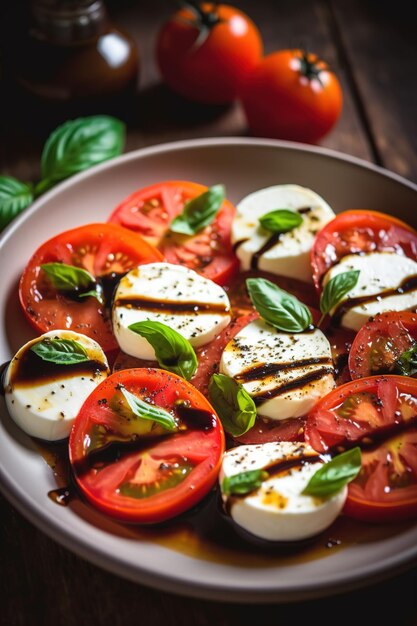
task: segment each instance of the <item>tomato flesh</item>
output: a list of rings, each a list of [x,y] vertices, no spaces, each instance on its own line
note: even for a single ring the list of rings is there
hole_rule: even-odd
[[[176,375],[158,369],[130,369],[115,373],[97,387],[84,404],[74,424],[69,443],[71,465],[78,485],[85,497],[95,506],[109,515],[121,520],[136,523],[156,523],[172,518],[194,506],[209,492],[216,480],[224,449],[224,434],[221,424],[209,402],[191,385]],[[181,405],[193,411],[193,422],[180,423],[178,432],[171,433],[158,426],[149,433],[138,432],[131,419],[115,411],[114,398],[120,391],[120,385],[153,406],[164,408],[176,417]],[[97,428],[104,434],[104,440],[97,443]],[[205,422],[196,421],[194,414],[204,416]],[[146,423],[151,420],[139,420],[140,429]]]
[[[83,268],[102,282],[104,288],[106,282],[112,283],[119,276],[140,264],[161,261],[163,256],[158,251],[139,236],[119,226],[104,224],[89,224],[62,233],[52,238],[39,247],[26,265],[19,284],[19,296],[21,305],[28,320],[38,332],[42,333],[55,329],[69,329],[88,335],[99,343],[105,352],[116,350],[118,346],[113,334],[108,313],[105,307],[95,297],[86,297],[78,300],[58,291],[51,285],[41,267],[44,263],[59,262]]]
[[[157,246],[168,262],[183,265],[198,272],[217,283],[223,284],[230,280],[239,268],[239,262],[231,246],[230,237],[231,224],[235,213],[235,208],[231,203],[225,200],[212,223],[193,236],[170,232],[169,227],[171,222],[183,209],[186,202],[206,191],[207,187],[199,184],[185,181],[167,181],[138,190],[120,203],[111,214],[108,220],[140,233],[150,243]]]
[[[351,378],[356,379],[379,374],[400,373],[397,362],[401,355],[416,345],[417,337],[417,314],[405,311],[403,312],[388,312],[377,315],[363,326],[357,334],[353,343],[349,356],[349,367]]]
[[[362,210],[350,210],[339,214],[319,232],[314,242],[311,253],[311,260],[315,285],[320,291],[322,278],[326,272],[342,258],[350,254],[357,254],[377,251],[403,254],[417,261],[417,232],[403,222],[389,215],[374,211]]]
[[[336,451],[359,444],[363,450],[362,468],[358,477],[350,484],[345,510],[347,514],[357,518],[372,521],[388,521],[413,517],[417,512],[417,380],[400,376],[370,377],[350,382],[336,389],[321,400],[308,417],[305,432],[305,441],[321,452],[328,450]]]

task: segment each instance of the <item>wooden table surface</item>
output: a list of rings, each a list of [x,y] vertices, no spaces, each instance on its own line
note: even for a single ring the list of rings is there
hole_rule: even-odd
[[[50,625],[110,624],[114,626],[141,623],[147,626],[181,624],[230,626],[240,624],[296,624],[328,616],[337,623],[365,623],[364,615],[372,611],[373,623],[417,624],[417,568],[360,590],[327,598],[283,605],[247,606],[187,599],[137,585],[101,570],[60,547],[32,525],[1,497],[0,501],[1,557],[1,597],[0,623],[7,625]],[[235,4],[252,16],[262,33],[267,51],[301,45],[326,59],[340,78],[344,94],[344,109],[337,127],[323,140],[322,145],[377,163],[417,183],[417,128],[416,47],[415,24],[408,12],[411,3],[402,1],[319,0],[313,1],[294,0],[275,2],[241,0]],[[238,105],[213,110],[184,103],[160,84],[153,53],[154,41],[159,24],[171,11],[171,5],[161,0],[146,3],[113,0],[107,4],[118,23],[131,33],[141,50],[142,69],[136,113],[129,123],[126,150],[163,142],[192,137],[247,135],[244,118]],[[36,178],[43,139],[37,132],[23,132],[19,125],[3,123],[0,156],[1,171],[25,179]]]

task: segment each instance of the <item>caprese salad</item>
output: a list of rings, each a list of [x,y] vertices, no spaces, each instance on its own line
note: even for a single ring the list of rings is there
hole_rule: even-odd
[[[20,279],[19,296],[23,311],[39,335],[19,350],[2,374],[5,399],[10,415],[28,435],[52,442],[68,437],[72,472],[81,496],[104,513],[126,522],[145,524],[167,521],[196,506],[213,488],[217,490],[223,512],[245,536],[272,542],[300,542],[323,532],[341,513],[361,520],[381,522],[417,517],[417,249],[417,231],[393,217],[368,210],[351,210],[335,215],[328,203],[314,191],[295,185],[278,185],[252,192],[235,207],[226,200],[223,185],[208,187],[186,181],[168,181],[136,191],[116,207],[105,224],[89,224],[61,233],[46,242],[31,256]]]

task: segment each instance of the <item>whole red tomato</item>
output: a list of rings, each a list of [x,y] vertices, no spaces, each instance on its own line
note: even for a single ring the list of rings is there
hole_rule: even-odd
[[[259,31],[247,15],[232,6],[212,3],[190,3],[190,7],[177,11],[162,28],[157,39],[157,59],[161,73],[166,82],[174,91],[187,98],[205,103],[216,104],[231,102],[235,99],[244,81],[261,58],[263,46]]]
[[[252,72],[244,87],[241,97],[250,130],[254,135],[312,143],[316,142],[321,138],[333,127],[340,115],[342,107],[342,91],[339,81],[324,61],[320,60],[316,55],[297,50],[282,50],[266,56]]]

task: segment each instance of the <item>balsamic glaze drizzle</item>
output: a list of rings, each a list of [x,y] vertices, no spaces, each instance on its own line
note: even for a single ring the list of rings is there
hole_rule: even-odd
[[[118,298],[115,302],[115,306],[123,306],[128,308],[145,309],[148,311],[162,311],[175,314],[181,313],[188,314],[194,314],[200,311],[206,311],[225,315],[229,313],[230,307],[224,303],[206,303],[186,301],[172,301],[141,298],[139,295],[138,297],[122,298]]]

